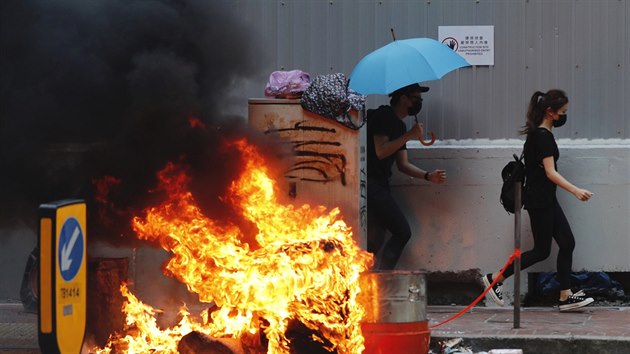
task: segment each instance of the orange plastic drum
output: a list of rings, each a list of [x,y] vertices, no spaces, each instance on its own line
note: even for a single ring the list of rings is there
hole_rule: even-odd
[[[366,315],[362,324],[362,330],[365,341],[365,349],[363,354],[425,354],[429,352],[430,335],[426,313],[426,290],[425,273],[420,271],[376,271],[361,275],[361,292],[359,296],[359,300],[366,310]]]
[[[365,349],[363,354],[425,354],[429,352],[430,336],[427,320],[421,322],[399,323],[362,323],[362,329],[365,340]]]

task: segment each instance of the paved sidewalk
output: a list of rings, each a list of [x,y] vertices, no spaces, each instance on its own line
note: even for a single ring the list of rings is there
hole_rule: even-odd
[[[475,353],[497,349],[522,349],[524,353],[546,354],[583,353],[630,354],[630,307],[588,307],[580,312],[561,313],[555,308],[525,308],[521,310],[520,329],[513,329],[513,308],[476,307],[456,319],[432,330],[431,337],[431,346],[437,354],[437,345],[442,339],[463,338],[462,344],[471,348]],[[0,354],[32,354],[39,353],[37,338],[37,315],[23,312],[22,304],[17,303],[0,303]],[[434,325],[458,313],[464,307],[452,306],[428,306],[429,325]]]
[[[581,311],[560,313],[557,308],[522,308],[520,315],[520,328],[514,329],[513,308],[476,307],[458,318],[432,330],[431,337],[431,346],[435,351],[440,340],[456,338],[463,338],[463,345],[470,347],[475,352],[488,351],[492,349],[522,349],[524,353],[549,354],[576,353],[611,353],[630,354],[630,307],[586,307]],[[447,319],[459,312],[464,307],[428,306],[429,326],[434,325]]]
[[[25,354],[32,354],[39,353],[37,334],[37,315],[30,313],[23,312],[23,307],[21,303],[0,303],[0,354],[16,353]]]

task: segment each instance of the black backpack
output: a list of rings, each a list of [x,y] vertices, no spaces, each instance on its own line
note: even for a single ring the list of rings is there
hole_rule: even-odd
[[[501,171],[503,182],[500,195],[500,201],[504,208],[509,213],[515,213],[515,183],[520,180],[521,184],[521,204],[519,209],[523,207],[523,202],[525,186],[525,166],[523,161],[524,155],[523,152],[519,158],[516,154],[513,154],[514,161],[508,162]]]

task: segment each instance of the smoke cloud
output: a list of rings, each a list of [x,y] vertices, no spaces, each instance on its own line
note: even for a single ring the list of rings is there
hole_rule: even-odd
[[[215,0],[104,0],[5,0],[0,3],[0,158],[0,226],[26,219],[29,224],[35,220],[37,207],[40,203],[69,198],[86,198],[90,212],[95,213],[95,180],[112,175],[119,181],[112,189],[108,199],[112,210],[110,223],[91,228],[91,236],[97,236],[108,227],[116,228],[130,215],[146,205],[151,197],[147,191],[155,185],[155,173],[169,161],[183,161],[191,166],[197,177],[194,187],[202,196],[206,207],[211,208],[238,169],[238,157],[218,153],[222,139],[253,134],[245,131],[245,118],[224,116],[227,89],[239,80],[258,75],[256,63],[262,59],[252,32],[239,18],[235,2]]]

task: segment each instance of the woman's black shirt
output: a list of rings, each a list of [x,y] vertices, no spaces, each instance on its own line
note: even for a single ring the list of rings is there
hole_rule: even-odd
[[[545,157],[553,156],[554,160],[554,168],[557,172],[557,162],[559,158],[559,151],[553,134],[545,128],[539,127],[527,135],[524,150],[524,154],[526,170],[526,185],[524,199],[525,209],[544,208],[555,205],[557,185],[547,178],[542,161]]]

